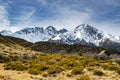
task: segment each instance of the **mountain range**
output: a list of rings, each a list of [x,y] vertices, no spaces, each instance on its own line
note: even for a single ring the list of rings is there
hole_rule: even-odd
[[[41,42],[47,41],[59,43],[70,44],[79,44],[93,46],[101,46],[107,48],[120,49],[120,38],[119,36],[115,36],[110,34],[108,34],[87,24],[81,24],[71,31],[70,31],[66,29],[62,29],[58,30],[52,26],[48,26],[48,27],[44,29],[43,27],[27,28],[25,28],[19,31],[17,31],[13,33],[11,31],[5,30],[1,31],[0,34],[1,34],[5,36],[9,36],[23,39],[33,43],[43,41]]]

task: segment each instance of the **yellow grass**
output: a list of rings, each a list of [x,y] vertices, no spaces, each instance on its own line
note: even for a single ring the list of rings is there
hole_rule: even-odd
[[[102,71],[107,75],[101,76],[99,76],[93,75],[93,71],[87,71],[87,69],[84,69],[84,73],[80,75],[74,75],[70,77],[66,77],[68,76],[66,75],[70,73],[70,71],[66,71],[56,75],[55,77],[44,77],[41,75],[32,75],[26,72],[19,71],[5,70],[4,71],[3,64],[0,64],[0,76],[4,76],[4,78],[5,79],[1,79],[0,80],[5,80],[6,79],[7,80],[78,80],[76,79],[81,77],[79,76],[86,75],[90,76],[92,80],[120,80],[120,75],[119,75],[113,71],[105,71],[101,69],[101,71]]]

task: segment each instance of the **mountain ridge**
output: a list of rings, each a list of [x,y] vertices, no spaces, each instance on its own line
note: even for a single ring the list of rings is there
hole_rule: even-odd
[[[12,33],[9,31],[4,30],[0,32],[2,35],[14,37],[23,39],[33,43],[43,41],[43,42],[46,41],[61,43],[68,44],[80,44],[92,46],[103,46],[101,47],[105,46],[105,45],[101,44],[106,42],[106,39],[109,39],[109,42],[113,43],[114,41],[119,47],[120,43],[120,40],[118,36],[117,37],[110,34],[105,33],[102,31],[94,27],[87,24],[82,24],[78,26],[72,31],[70,31],[66,29],[62,29],[58,30],[54,27],[53,26],[49,26],[46,28],[41,27],[29,28],[25,28],[21,30],[14,33]],[[108,44],[106,43],[107,46]],[[110,47],[109,45],[108,47]],[[118,50],[118,47],[117,48]]]

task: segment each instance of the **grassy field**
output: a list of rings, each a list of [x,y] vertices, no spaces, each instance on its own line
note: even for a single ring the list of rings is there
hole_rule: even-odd
[[[9,80],[119,80],[120,78],[120,65],[119,61],[116,61],[116,62],[111,59],[107,60],[96,60],[88,58],[86,58],[82,56],[73,55],[59,54],[47,54],[34,59],[29,60],[25,60],[12,62],[4,63],[0,71],[0,76],[4,78],[5,78],[8,74],[11,79]],[[14,74],[19,77],[15,78],[12,74]],[[23,79],[22,77],[24,77],[27,79]],[[5,75],[1,74],[4,73],[5,73]],[[21,78],[20,77],[21,76]]]

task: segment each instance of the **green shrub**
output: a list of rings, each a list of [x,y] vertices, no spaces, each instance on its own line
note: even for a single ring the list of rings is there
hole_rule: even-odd
[[[42,71],[44,71],[48,69],[49,67],[46,65],[41,63],[39,64],[35,64],[30,68],[35,69]]]
[[[109,64],[106,64],[102,65],[102,68],[108,70],[114,71],[120,69],[115,65]]]
[[[94,71],[94,68],[92,67],[88,67],[87,70],[90,71]]]
[[[108,67],[108,65],[107,64],[104,64],[103,63],[102,68],[106,70]]]
[[[119,68],[116,72],[120,75],[120,70]]]
[[[101,65],[97,62],[91,62],[87,65],[92,67],[96,66],[100,66]]]
[[[61,71],[65,71],[64,70],[62,67],[54,65],[50,66],[47,72],[49,73],[47,74],[57,74],[63,72]]]
[[[115,65],[109,65],[108,68],[108,70],[114,70],[112,71],[117,70],[118,70],[118,67]]]
[[[31,69],[27,72],[34,75],[42,74],[41,73],[43,72],[37,69]]]
[[[94,76],[95,75],[101,76],[105,74],[103,72],[99,70],[95,70],[94,72]]]
[[[4,66],[6,70],[11,70],[9,69],[14,70],[21,71],[29,69],[28,68],[28,67],[21,63],[8,63],[5,65]]]
[[[76,80],[91,80],[91,78],[87,75],[83,76],[82,76],[78,79]]]
[[[1,80],[1,79],[4,80],[5,77],[2,75],[0,75],[0,79]]]
[[[17,61],[19,57],[16,55],[9,55],[9,57],[11,60],[12,61]]]
[[[10,62],[10,58],[5,56],[0,56],[0,63],[3,63]]]
[[[82,74],[83,70],[83,67],[79,68],[74,68],[71,72],[72,75],[75,75]]]

